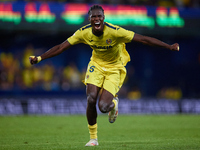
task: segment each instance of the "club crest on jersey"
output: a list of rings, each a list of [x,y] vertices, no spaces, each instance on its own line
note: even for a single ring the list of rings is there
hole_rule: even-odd
[[[107,39],[106,42],[107,44],[111,44],[112,42],[112,40],[111,39]]]

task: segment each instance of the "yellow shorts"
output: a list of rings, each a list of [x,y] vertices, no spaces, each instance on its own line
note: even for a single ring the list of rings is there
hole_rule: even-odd
[[[124,81],[126,74],[126,69],[124,66],[116,68],[110,68],[102,67],[95,62],[94,61],[90,61],[88,65],[88,66],[86,74],[85,79],[83,82],[86,84],[92,84],[97,86],[98,87],[103,88],[108,91],[114,96],[116,96],[117,93],[121,87]]]

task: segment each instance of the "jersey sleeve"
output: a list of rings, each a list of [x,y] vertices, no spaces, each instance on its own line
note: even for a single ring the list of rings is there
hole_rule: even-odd
[[[116,35],[121,42],[128,43],[132,41],[135,33],[133,31],[127,30],[123,28],[122,29],[121,27],[117,29],[116,34]]]
[[[79,44],[79,43],[83,43],[82,32],[80,29],[78,30],[71,36],[66,40],[72,45]]]

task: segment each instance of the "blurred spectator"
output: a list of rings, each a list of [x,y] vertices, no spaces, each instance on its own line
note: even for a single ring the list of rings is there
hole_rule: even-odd
[[[45,91],[49,91],[52,90],[52,85],[51,84],[53,80],[54,72],[55,71],[53,65],[49,64],[45,64],[42,68],[42,78],[43,76],[42,80],[43,84],[43,88]]]
[[[137,100],[141,98],[142,96],[141,92],[138,87],[133,87],[135,88],[131,88],[133,89],[129,91],[131,92],[129,92],[127,97],[129,98],[127,99],[133,100]]]
[[[76,65],[74,63],[70,63],[67,67],[64,68],[63,73],[63,77],[65,82],[69,81],[67,82],[69,83],[68,86],[69,84],[68,88],[75,89],[79,88],[81,85],[79,84],[83,84],[81,82],[81,74],[78,69]]]
[[[24,86],[23,89],[24,87],[24,89],[33,87],[33,72],[30,68],[26,68],[22,70],[22,75],[23,81],[22,79]]]
[[[31,44],[27,45],[27,46],[24,51],[23,61],[23,65],[26,69],[27,68],[31,67],[31,65],[29,61],[29,59],[26,59],[30,57],[28,56],[33,56],[34,55],[33,51],[34,51],[33,45]]]
[[[1,68],[0,73],[0,88],[2,88],[4,90],[8,90],[12,89],[15,81],[15,73],[19,71],[19,63],[17,59],[16,61],[13,57],[12,53],[6,53],[2,52],[0,55],[0,59],[1,65],[2,63],[0,70]]]
[[[167,88],[163,88],[159,91],[157,96],[158,98],[162,98],[169,99],[178,100],[182,98],[182,92],[180,88],[178,87],[171,87]]]

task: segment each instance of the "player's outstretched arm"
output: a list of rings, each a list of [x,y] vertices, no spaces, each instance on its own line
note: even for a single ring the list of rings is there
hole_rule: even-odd
[[[72,46],[70,44],[67,40],[62,43],[53,47],[44,53],[40,56],[36,57],[37,56],[31,56],[30,55],[29,60],[32,65],[34,64],[37,64],[38,63],[42,60],[56,56],[60,54]]]
[[[153,46],[161,47],[174,51],[179,51],[179,44],[177,43],[170,45],[155,38],[151,37],[145,36],[135,33],[133,40],[133,41],[142,43],[143,44]]]

